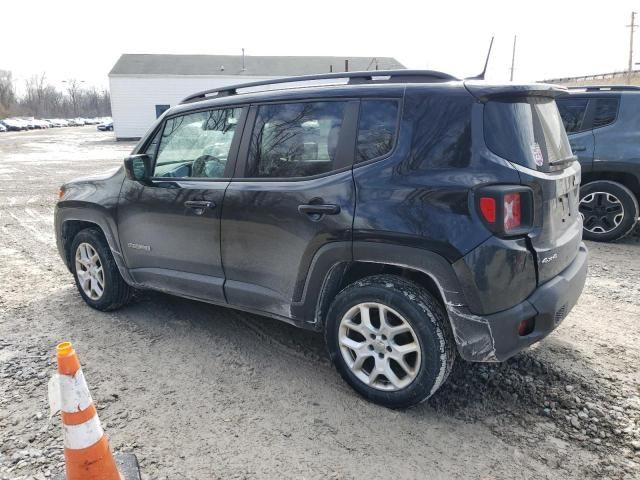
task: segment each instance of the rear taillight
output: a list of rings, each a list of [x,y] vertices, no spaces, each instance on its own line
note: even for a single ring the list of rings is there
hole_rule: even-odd
[[[491,197],[480,197],[479,205],[481,213],[485,221],[489,223],[495,223],[496,219],[496,199]]]
[[[505,231],[513,230],[520,227],[522,223],[521,206],[521,192],[506,193],[503,198],[504,218],[504,225]]]
[[[528,187],[513,186],[492,186],[480,188],[476,193],[477,205],[480,216],[492,232],[502,236],[508,236],[521,235],[529,232],[532,226],[533,218],[533,197],[532,192]]]

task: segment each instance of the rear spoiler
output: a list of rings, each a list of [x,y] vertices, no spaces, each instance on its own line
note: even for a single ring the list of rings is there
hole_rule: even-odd
[[[569,94],[568,88],[556,85],[540,83],[530,84],[493,84],[482,81],[465,80],[464,85],[468,92],[481,102],[485,102],[493,97],[524,97],[531,96],[556,97]]]

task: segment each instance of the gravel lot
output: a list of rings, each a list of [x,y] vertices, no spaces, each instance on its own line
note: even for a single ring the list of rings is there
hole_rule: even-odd
[[[586,288],[578,305],[552,336],[528,351],[501,365],[459,363],[447,385],[428,403],[407,411],[392,411],[365,402],[342,381],[327,361],[321,337],[268,319],[156,293],[145,293],[131,306],[113,313],[94,312],[83,303],[54,246],[52,215],[58,186],[66,180],[118,166],[134,144],[114,141],[113,134],[83,127],[0,134],[0,479],[40,479],[52,477],[63,469],[60,419],[48,420],[47,382],[55,368],[54,347],[61,339],[73,340],[114,449],[138,454],[144,479],[324,478],[613,479],[640,478],[640,254],[640,239],[634,236],[618,244],[590,244],[590,272]]]

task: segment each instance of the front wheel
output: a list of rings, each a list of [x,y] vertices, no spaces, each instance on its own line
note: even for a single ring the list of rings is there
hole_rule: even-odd
[[[130,301],[133,290],[122,278],[108,245],[101,232],[93,228],[80,231],[75,237],[71,247],[72,258],[71,263],[77,289],[86,303],[93,308],[103,311],[114,310],[121,307]]]
[[[580,199],[579,210],[583,220],[583,237],[588,240],[601,241],[605,242],[621,239],[633,231],[639,214],[638,202],[634,194],[625,186],[617,182],[601,180],[588,183],[580,188]]]
[[[325,330],[325,337],[330,356],[339,373],[356,391],[369,400],[390,408],[405,408],[425,401],[444,383],[453,366],[455,355],[455,345],[446,322],[446,315],[441,305],[428,291],[414,283],[393,275],[376,275],[353,283],[339,293],[329,310]]]

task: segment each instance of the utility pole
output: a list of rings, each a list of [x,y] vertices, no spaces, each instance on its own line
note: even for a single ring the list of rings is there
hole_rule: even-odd
[[[514,35],[513,47],[512,54],[512,59],[510,73],[510,81],[513,81],[514,77],[515,56],[516,54],[516,43],[517,37],[518,36]]]
[[[630,28],[630,37],[629,58],[627,83],[631,84],[632,75],[633,67],[633,56],[634,34],[635,30],[637,26],[635,23],[635,17],[637,12],[631,12],[631,24],[627,26]]]

